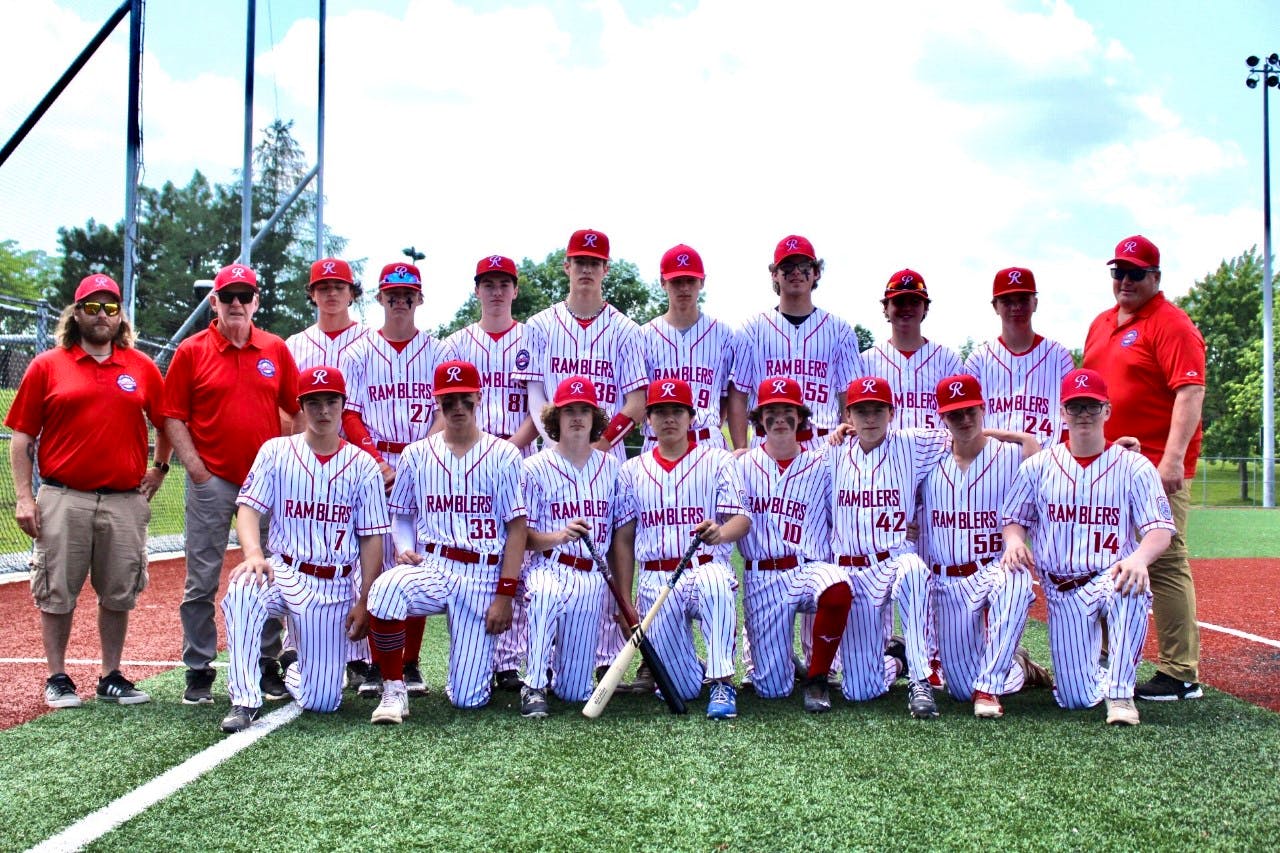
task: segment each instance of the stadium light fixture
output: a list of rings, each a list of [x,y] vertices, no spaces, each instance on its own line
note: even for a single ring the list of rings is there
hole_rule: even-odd
[[[1280,55],[1272,52],[1263,63],[1257,56],[1249,56],[1245,62],[1250,69],[1246,82],[1249,89],[1258,88],[1259,77],[1266,83],[1262,86],[1263,112],[1263,169],[1264,267],[1262,302],[1263,340],[1263,386],[1262,393],[1263,415],[1263,506],[1275,507],[1274,480],[1275,470],[1273,297],[1270,208],[1269,134],[1269,115],[1268,90],[1280,84]]]

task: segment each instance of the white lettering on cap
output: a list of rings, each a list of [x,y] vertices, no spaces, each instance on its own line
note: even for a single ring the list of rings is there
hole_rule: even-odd
[[[502,266],[502,256],[490,256],[488,260],[490,269],[501,268]]]
[[[1137,242],[1132,240],[1125,242],[1123,252],[1130,253],[1136,252],[1137,248]]]
[[[661,397],[676,397],[675,388],[676,386],[671,382],[663,382],[660,386]]]
[[[571,394],[578,395],[584,393],[584,387],[583,383],[579,382],[572,382],[570,388]]]
[[[1008,284],[1021,284],[1021,271],[1017,270],[1008,271]]]
[[[328,371],[323,369],[318,369],[313,372],[313,386],[328,386]]]
[[[949,384],[948,389],[952,397],[964,397],[963,384],[961,381],[956,381]]]
[[[1088,377],[1086,374],[1080,374],[1075,379],[1075,388],[1080,389],[1086,388],[1089,386]]]
[[[867,378],[862,381],[862,389],[864,393],[874,393],[876,389],[876,380],[873,378]]]
[[[99,275],[95,277],[95,285],[99,287],[106,287],[108,280],[104,275]]]
[[[461,380],[461,368],[456,366],[452,366],[446,369],[447,377],[447,381],[451,383],[459,383]]]
[[[796,250],[798,247],[798,240],[795,238],[791,238],[786,241],[785,245],[787,250],[792,251]]]
[[[900,278],[900,282],[904,284],[908,284],[914,281],[914,277],[910,275],[905,275]]]
[[[245,277],[246,268],[239,266],[233,266],[231,271],[232,273],[232,278],[240,279]]]
[[[684,253],[677,255],[676,260],[678,266],[683,267],[688,266],[690,262],[689,255]]]
[[[403,265],[399,265],[395,267],[394,272],[400,274],[407,274],[408,270],[407,266]]]
[[[322,270],[324,274],[334,274],[336,269],[336,261],[325,261],[322,266]]]
[[[584,247],[595,248],[598,235],[594,233],[589,233],[584,235],[583,240]]]
[[[782,379],[777,379],[772,382],[772,390],[774,394],[784,394],[786,387],[786,380]]]

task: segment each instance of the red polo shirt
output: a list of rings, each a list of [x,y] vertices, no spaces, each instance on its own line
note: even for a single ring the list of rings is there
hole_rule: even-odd
[[[1108,441],[1127,434],[1138,437],[1144,455],[1157,466],[1165,451],[1176,392],[1180,387],[1205,384],[1206,346],[1203,337],[1184,311],[1169,302],[1160,291],[1124,324],[1118,324],[1119,305],[1103,312],[1091,323],[1085,343],[1083,367],[1097,370],[1105,379],[1113,406],[1111,417],[1104,427]],[[1202,429],[1198,424],[1186,454],[1184,477],[1193,479],[1201,445]]]
[[[28,366],[5,422],[13,430],[40,438],[37,459],[40,475],[79,490],[90,491],[102,488],[126,490],[139,487],[147,466],[148,442],[146,418],[159,428],[163,423],[163,382],[159,370],[147,356],[134,349],[115,346],[110,356],[100,363],[76,344],[69,349],[60,346],[37,355]]]
[[[209,328],[183,341],[176,350],[165,380],[165,416],[186,422],[194,447],[212,474],[238,485],[244,481],[263,442],[280,435],[278,408],[295,415],[299,410],[297,399],[298,369],[282,338],[253,326],[246,346],[237,348],[221,334],[216,318]]]

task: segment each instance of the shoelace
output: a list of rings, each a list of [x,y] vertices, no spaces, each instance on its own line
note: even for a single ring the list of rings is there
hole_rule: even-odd
[[[729,699],[728,687],[722,682],[717,682],[711,691],[711,702],[727,703]]]

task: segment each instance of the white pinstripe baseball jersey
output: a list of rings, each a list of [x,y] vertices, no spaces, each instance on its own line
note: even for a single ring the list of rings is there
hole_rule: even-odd
[[[446,444],[442,432],[411,444],[401,456],[389,501],[391,512],[413,516],[416,520],[418,544],[431,543],[463,548],[483,554],[502,553],[506,539],[506,522],[526,514],[520,482],[521,458],[519,450],[510,443],[482,432],[478,441],[461,457],[457,457]]]
[[[300,371],[316,366],[336,366],[347,376],[352,362],[359,350],[359,342],[370,332],[369,328],[357,322],[332,337],[320,330],[319,325],[315,324],[287,339],[286,344]]]
[[[721,398],[726,394],[732,371],[735,333],[726,325],[703,314],[693,326],[682,332],[658,316],[640,329],[646,374],[650,381],[676,377],[690,384],[696,411],[690,429],[710,431],[711,437],[699,441],[710,441],[713,446],[725,447],[720,416]],[[643,429],[649,448],[654,440],[646,423]]]
[[[866,374],[857,351],[858,343],[853,327],[842,319],[818,307],[799,326],[795,326],[775,308],[750,317],[736,337],[733,383],[748,395],[748,409],[754,408],[759,383],[769,376],[790,376],[800,383],[805,404],[812,412],[811,422],[817,427],[831,429],[840,424],[843,415],[838,398],[852,379]]]
[[[978,378],[986,401],[985,424],[990,427],[1032,433],[1044,448],[1061,440],[1064,428],[1060,404],[1060,388],[1062,380],[1075,366],[1070,352],[1059,343],[1037,336],[1034,345],[1026,353],[1014,354],[998,339],[981,344],[970,355],[964,366],[964,371]]]
[[[530,528],[547,533],[559,531],[575,518],[583,518],[591,527],[590,535],[599,553],[605,554],[610,546],[617,509],[615,496],[620,464],[613,456],[595,449],[580,470],[556,451],[549,449],[540,452],[524,461],[522,483]],[[585,559],[592,557],[580,539],[555,548],[564,554]]]
[[[833,467],[832,504],[833,550],[838,555],[864,555],[884,551],[893,553],[914,552],[914,545],[907,540],[907,525],[914,519],[917,488],[945,451],[950,436],[943,430],[896,430],[891,428],[883,441],[869,453],[864,452],[856,438],[848,439],[843,446],[831,448],[828,456]]]
[[[1012,484],[1022,462],[1021,445],[988,439],[984,447],[964,471],[960,471],[951,452],[945,453],[938,464],[928,473],[922,490],[923,512],[920,524],[929,547],[930,562],[944,566],[960,565],[973,561],[998,559],[1003,551],[1001,512],[1004,498]]]
[[[366,335],[352,354],[352,365],[347,377],[348,397],[345,407],[359,414],[373,440],[407,444],[428,436],[435,411],[435,403],[432,389],[435,367],[444,360],[442,344],[430,334],[420,331],[399,351],[378,332]]]
[[[271,439],[262,446],[236,501],[271,516],[268,538],[270,552],[289,555],[296,560],[324,565],[353,565],[359,558],[359,536],[387,533],[391,529],[380,472],[370,456],[344,440],[335,455],[322,463],[300,435]]]
[[[766,453],[762,445],[737,458],[737,466],[744,488],[743,502],[752,517],[752,524],[747,535],[738,542],[739,551],[746,560],[755,561],[794,555],[802,556],[805,561],[818,560],[829,561],[831,556],[831,469],[823,453],[815,451],[802,452],[784,468]]]
[[[909,357],[905,356],[886,340],[869,348],[862,353],[863,367],[867,375],[884,377],[893,390],[895,411],[891,426],[900,429],[922,428],[927,429],[941,428],[942,424],[936,410],[936,389],[938,382],[944,378],[961,372],[962,364],[958,354],[944,346],[928,341]]]
[[[1048,573],[1062,577],[1089,576],[1106,570],[1137,549],[1137,539],[1152,529],[1175,530],[1170,506],[1155,467],[1140,454],[1111,445],[1087,466],[1082,467],[1065,444],[1058,444],[1029,458],[1021,466],[1003,506],[1002,523],[1018,523],[1031,531],[1030,547],[1042,578]]]
[[[477,423],[481,430],[501,438],[510,438],[529,416],[526,383],[513,377],[524,334],[525,325],[517,322],[496,339],[482,328],[479,323],[472,324],[450,335],[444,342],[442,360],[463,360],[475,365],[479,372],[483,389],[480,402],[475,412]]]

